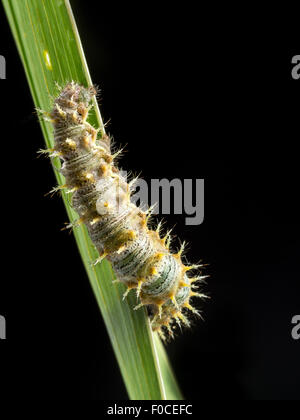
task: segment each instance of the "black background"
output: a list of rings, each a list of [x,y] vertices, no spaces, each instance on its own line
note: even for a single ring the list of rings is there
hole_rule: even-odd
[[[176,223],[175,234],[189,242],[189,260],[208,262],[210,277],[206,289],[212,299],[202,305],[205,322],[198,322],[166,347],[185,397],[191,399],[299,399],[300,372],[299,361],[299,342],[291,338],[292,316],[300,314],[299,215],[299,136],[300,80],[293,80],[291,58],[300,53],[296,40],[297,27],[292,20],[293,10],[288,16],[244,10],[216,10],[212,12],[173,7],[166,11],[145,5],[143,9],[119,10],[117,3],[110,9],[101,4],[97,14],[78,1],[71,1],[93,81],[101,87],[100,107],[105,121],[110,120],[108,130],[120,145],[127,145],[121,164],[123,168],[142,173],[144,178],[205,178],[205,220],[200,226],[185,226],[184,215],[166,216],[168,227]],[[44,146],[27,83],[4,13],[1,8],[1,53],[7,60],[7,80],[1,80],[2,241],[5,251],[2,263],[0,313],[7,318],[7,340],[1,340],[1,371],[5,368],[8,388],[17,396],[29,395],[91,399],[127,399],[126,393],[107,334],[72,235],[60,230],[67,218],[60,197],[43,197],[55,183],[51,166],[46,159],[37,159],[36,151]]]

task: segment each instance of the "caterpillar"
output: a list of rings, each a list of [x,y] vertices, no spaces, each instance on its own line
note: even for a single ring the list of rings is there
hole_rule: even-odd
[[[194,297],[205,298],[205,295],[197,291],[199,284],[206,276],[189,274],[201,267],[201,265],[185,265],[182,260],[185,242],[177,252],[171,252],[170,247],[171,238],[170,231],[161,238],[161,222],[154,231],[148,226],[151,210],[143,211],[130,200],[133,189],[133,182],[128,183],[116,166],[114,162],[118,153],[112,154],[110,144],[112,139],[104,133],[98,138],[98,130],[88,123],[87,120],[93,97],[98,93],[94,86],[86,88],[72,81],[60,90],[59,94],[54,100],[53,108],[49,114],[54,130],[54,148],[48,151],[51,156],[59,156],[62,162],[60,171],[65,178],[65,184],[54,189],[66,188],[72,193],[71,204],[80,217],[75,224],[85,223],[92,241],[99,253],[98,264],[104,257],[109,260],[119,281],[123,282],[127,287],[124,298],[131,289],[135,289],[139,303],[133,310],[146,306],[153,331],[157,331],[163,339],[174,336],[173,331],[177,325],[191,325],[186,315],[188,311],[200,316],[199,311],[194,308],[191,301]]]

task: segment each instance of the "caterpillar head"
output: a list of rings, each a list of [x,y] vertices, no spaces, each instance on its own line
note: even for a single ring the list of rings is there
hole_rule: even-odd
[[[83,103],[86,106],[88,106],[92,99],[97,93],[97,89],[93,86],[92,86],[85,88],[82,86],[76,85],[76,89],[74,95],[73,100]]]
[[[55,106],[62,109],[68,108],[69,109],[76,109],[80,106],[87,109],[93,97],[97,94],[97,90],[94,86],[86,87],[80,85],[72,81],[72,82],[67,85],[61,92],[59,96],[55,100]]]

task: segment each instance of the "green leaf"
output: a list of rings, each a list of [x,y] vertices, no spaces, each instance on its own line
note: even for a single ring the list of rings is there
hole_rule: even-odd
[[[173,375],[164,349],[158,337],[154,337],[144,310],[132,311],[137,302],[133,292],[123,302],[122,298],[125,288],[123,284],[112,283],[115,277],[110,264],[106,261],[96,266],[91,265],[98,255],[84,226],[75,229],[74,233],[81,256],[107,328],[109,335],[130,399],[182,399],[181,395]],[[71,8],[68,0],[3,0],[3,4],[22,60],[34,102],[36,107],[48,111],[51,107],[51,97],[57,94],[56,83],[63,86],[67,81],[73,80],[84,85],[92,84]],[[88,121],[99,128],[104,134],[104,127],[96,101],[95,106]],[[41,125],[47,147],[53,147],[52,125],[42,120]],[[74,221],[77,217],[63,193],[63,199],[70,221]],[[63,176],[56,170],[55,175],[59,184],[64,184]],[[99,354],[99,364],[104,363]],[[60,166],[59,161],[55,160],[55,165]],[[118,400],[118,395],[113,396]]]

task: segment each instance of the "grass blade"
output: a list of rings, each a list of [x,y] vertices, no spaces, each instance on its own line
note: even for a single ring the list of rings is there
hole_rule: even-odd
[[[112,283],[115,278],[110,264],[106,261],[96,266],[91,266],[90,262],[95,260],[98,256],[83,225],[73,230],[81,256],[107,328],[130,399],[181,399],[181,395],[171,370],[163,347],[158,338],[153,336],[145,311],[132,311],[137,302],[133,294],[129,295],[126,302],[122,301],[122,295],[125,290],[125,285]],[[81,84],[88,85],[92,84],[70,5],[67,0],[3,0],[3,4],[22,60],[35,106],[44,110],[49,110],[51,106],[51,96],[56,95],[55,82],[63,86],[67,81],[74,80]],[[44,121],[40,121],[47,148],[53,147],[52,126]],[[90,119],[90,123],[99,127],[104,134],[104,126],[96,103]],[[77,217],[63,193],[63,199],[70,221],[74,221]],[[55,170],[55,175],[59,184],[64,184],[63,176]],[[59,167],[59,161],[53,162]]]

